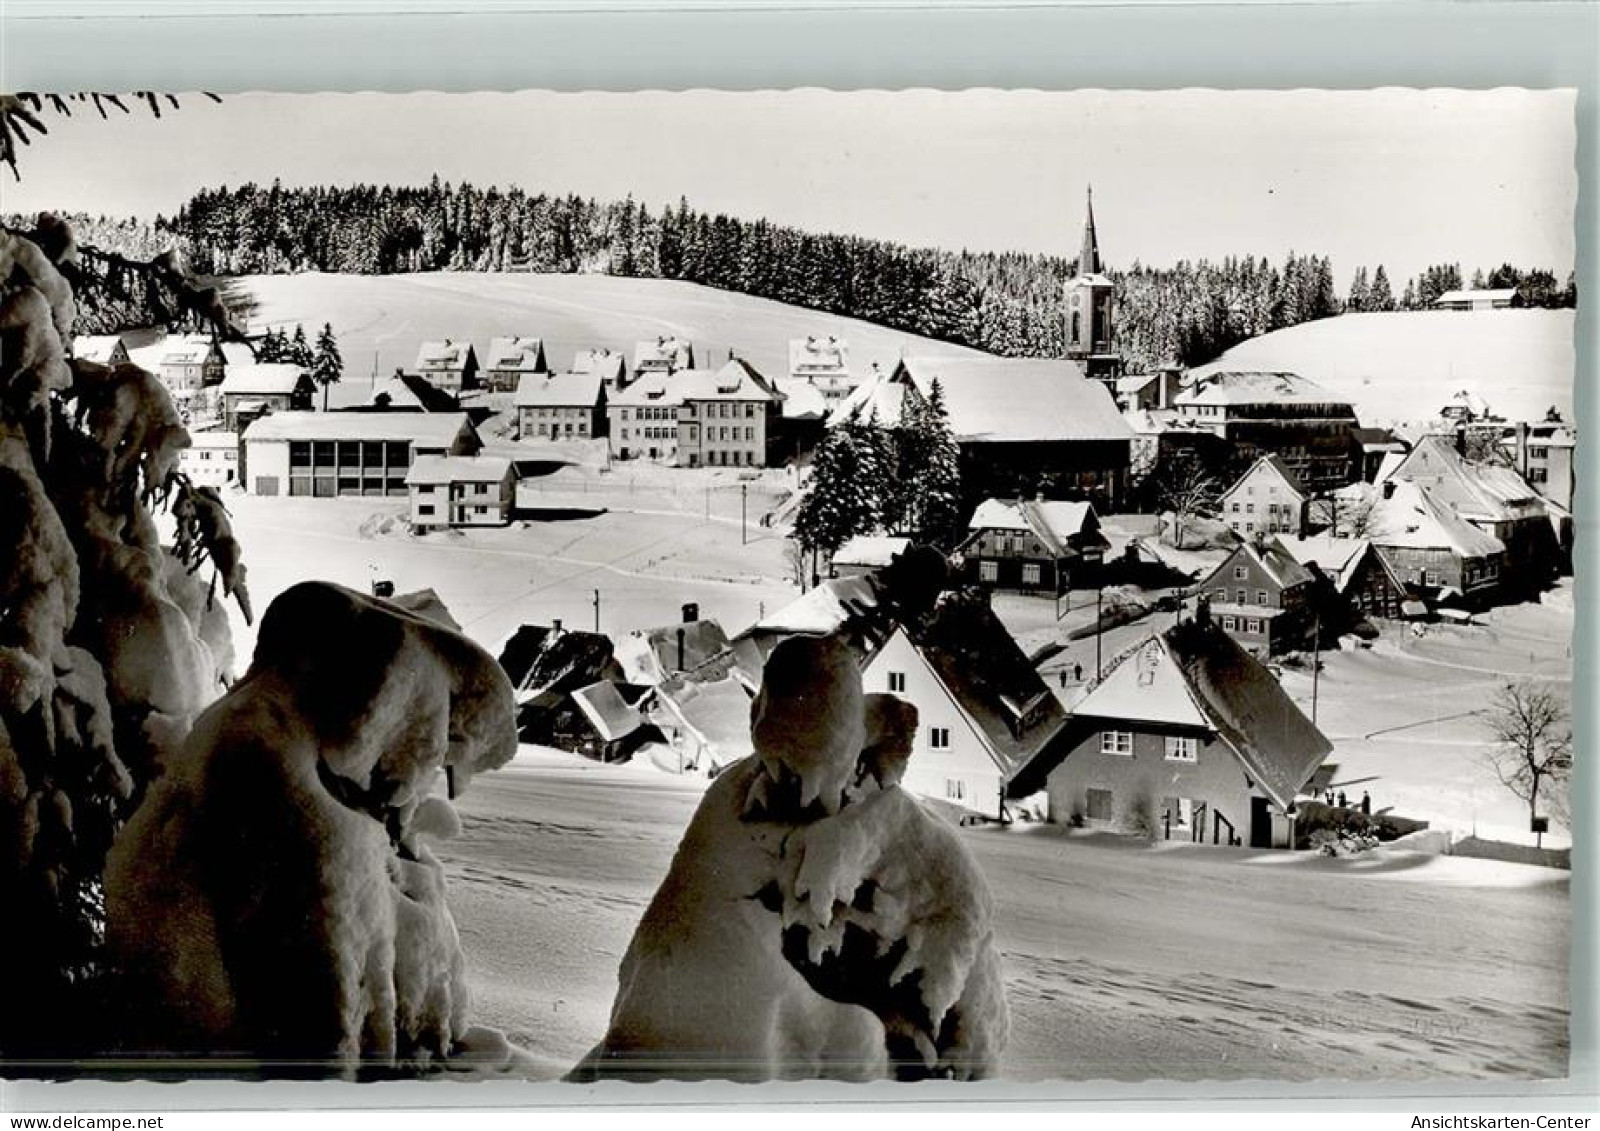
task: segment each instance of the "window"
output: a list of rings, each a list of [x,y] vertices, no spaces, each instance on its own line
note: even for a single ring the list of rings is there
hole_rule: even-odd
[[[1197,739],[1192,737],[1182,737],[1168,736],[1165,740],[1165,755],[1167,760],[1190,762],[1197,762]]]
[[[419,516],[433,516],[436,510],[432,504],[420,504],[417,509]]]
[[[1247,623],[1247,631],[1252,634],[1260,634],[1262,630],[1262,621],[1257,618],[1250,618]]]
[[[1241,505],[1237,502],[1233,502],[1231,505],[1231,513],[1238,514],[1241,512]]]
[[[1235,580],[1244,580],[1248,577],[1248,572],[1246,567],[1242,565],[1238,565],[1234,567],[1233,574]]]
[[[980,561],[980,580],[992,583],[997,582],[998,578],[998,563],[991,561]]]
[[[1103,754],[1111,754],[1125,756],[1133,756],[1133,732],[1119,731],[1106,731],[1101,733],[1101,742],[1100,749]]]
[[[1228,598],[1228,590],[1224,588],[1218,588],[1214,594],[1214,599],[1219,602],[1225,603]]]
[[[1247,604],[1247,590],[1241,588],[1236,591],[1236,604],[1243,605]]]
[[[1041,578],[1041,569],[1039,564],[1035,563],[1025,563],[1022,568],[1022,580],[1025,585],[1036,585],[1040,584]]]
[[[950,732],[948,728],[942,727],[929,727],[929,745],[932,750],[946,750],[950,748]]]
[[[888,673],[888,690],[891,692],[901,693],[905,691],[906,687],[905,673],[901,672],[892,671]]]
[[[947,798],[954,800],[963,800],[965,796],[964,783],[961,779],[947,779]]]
[[[1235,617],[1231,616],[1223,616],[1221,619],[1221,624],[1224,631],[1231,632],[1237,630],[1237,621]]]
[[[1269,603],[1267,590],[1263,589],[1258,589],[1256,593],[1257,604],[1265,606]]]

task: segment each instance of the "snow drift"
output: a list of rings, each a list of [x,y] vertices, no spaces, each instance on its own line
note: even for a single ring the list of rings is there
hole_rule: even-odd
[[[458,827],[450,801],[431,792],[447,767],[458,791],[474,773],[501,765],[515,753],[512,687],[491,655],[429,616],[327,583],[306,582],[283,593],[266,612],[248,674],[201,716],[111,850],[106,879],[109,942],[127,980],[128,1026],[134,1051],[249,1060],[279,1072],[414,1067],[495,1043],[466,1027],[467,985],[455,926],[445,901],[443,868],[424,842]]]
[[[779,1078],[979,1078],[994,1074],[1007,1036],[1008,1018],[987,890],[972,859],[952,831],[898,787],[917,727],[915,707],[890,695],[864,695],[856,654],[840,636],[787,639],[771,652],[751,714],[754,754],[730,766],[709,788],[620,965],[618,991],[606,1036],[571,1076],[575,1079],[723,1077],[751,1081]]]

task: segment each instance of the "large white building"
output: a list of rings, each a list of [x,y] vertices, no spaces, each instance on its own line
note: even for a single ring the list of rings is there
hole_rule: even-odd
[[[330,497],[343,495],[407,497],[407,477],[416,459],[426,455],[472,455],[482,446],[466,413],[362,412],[279,412],[257,419],[244,433],[244,462],[241,476],[252,495]]]

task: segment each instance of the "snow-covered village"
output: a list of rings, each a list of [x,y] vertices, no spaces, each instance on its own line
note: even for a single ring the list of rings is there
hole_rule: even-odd
[[[12,924],[0,1056],[3,1073],[360,1079],[485,1075],[527,1080],[1536,1080],[1568,1071],[1575,482],[1572,100],[1507,92],[1259,94],[1248,105],[1112,96],[1023,112],[1003,94],[905,96],[922,122],[950,113],[925,166],[857,161],[897,104],[749,96],[753,175],[716,177],[724,158],[655,159],[678,116],[714,116],[694,95],[631,95],[591,140],[583,103],[468,96],[0,95],[5,171],[0,370],[0,899]],[[1153,131],[1260,131],[1239,147],[1131,153],[1097,133],[1123,112]],[[1357,158],[1334,123],[1358,113],[1385,156],[1389,198],[1333,202]],[[989,130],[998,173],[945,185],[933,168]],[[290,128],[309,134],[294,155],[224,140]],[[513,109],[539,159],[518,164],[503,129]],[[99,197],[90,171],[109,152],[123,184]],[[843,163],[822,156],[829,129],[860,147]],[[1476,186],[1481,150],[1497,153],[1494,186]]]

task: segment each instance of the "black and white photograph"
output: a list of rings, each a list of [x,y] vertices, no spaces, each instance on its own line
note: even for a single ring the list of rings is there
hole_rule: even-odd
[[[1519,1083],[1568,1077],[1571,1020],[1577,123],[1572,89],[958,90],[359,93],[72,91],[0,94],[0,903],[7,921],[0,1075],[29,1079],[351,1081],[834,1081]]]

